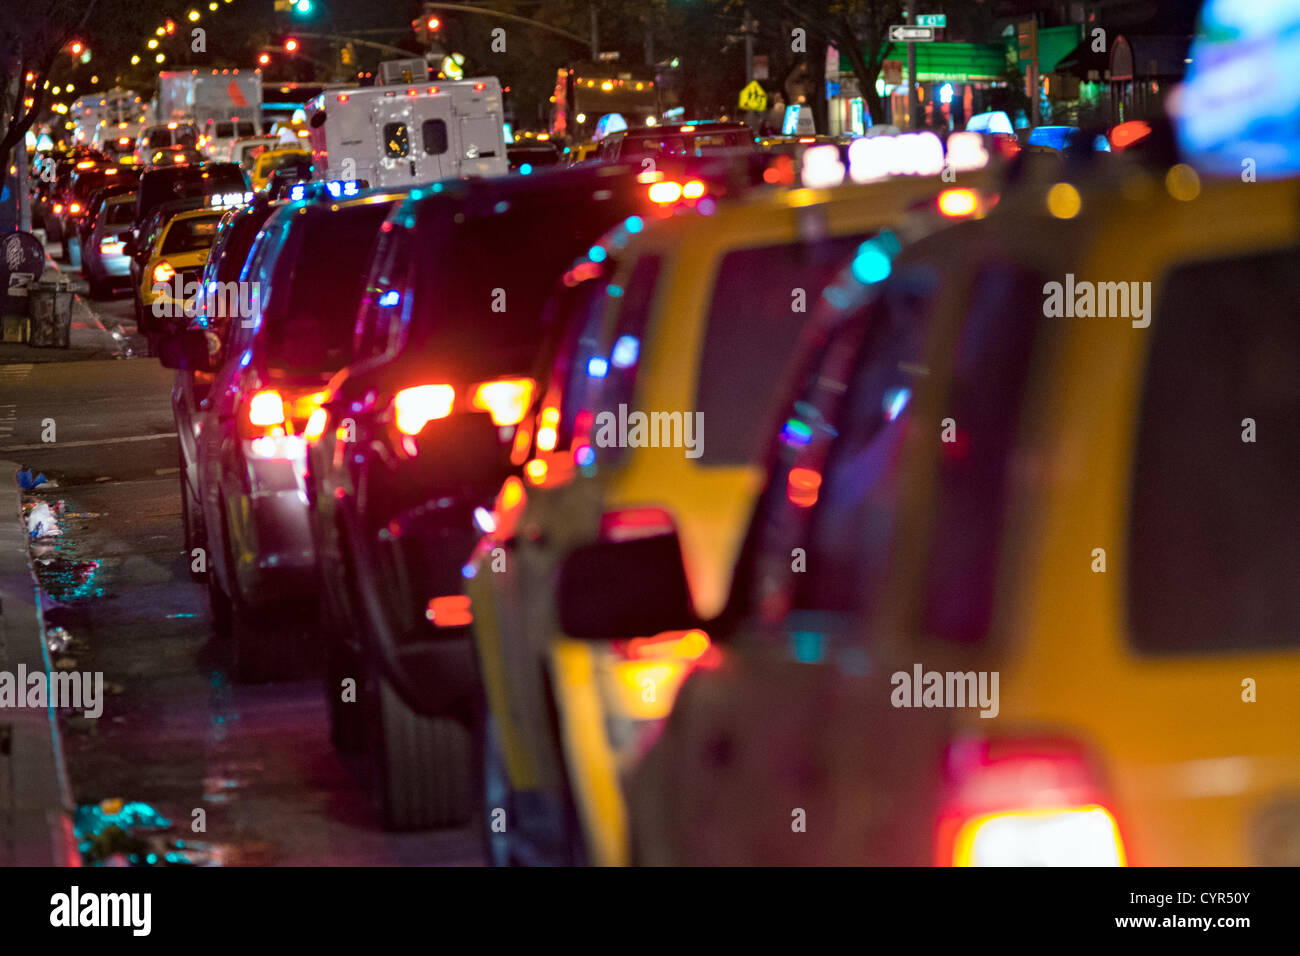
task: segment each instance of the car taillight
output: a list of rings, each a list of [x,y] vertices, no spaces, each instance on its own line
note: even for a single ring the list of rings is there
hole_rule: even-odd
[[[665,204],[675,202],[681,198],[683,190],[681,184],[668,180],[651,184],[649,191],[649,197],[654,203]]]
[[[1067,740],[998,740],[976,739],[956,742],[949,747],[946,763],[947,787],[938,833],[937,862],[941,865],[970,866],[1123,866],[1128,865],[1120,829],[1081,747]]]
[[[472,623],[473,619],[470,597],[464,595],[450,595],[431,598],[426,605],[426,617],[435,627],[444,628],[464,627]]]
[[[701,181],[697,180],[692,180],[685,183],[682,188],[682,196],[687,199],[697,199],[701,197],[705,194],[706,190],[705,184]]]
[[[79,215],[82,209],[79,203],[73,202],[68,207],[68,211],[69,215]]]
[[[167,284],[173,279],[176,273],[170,263],[163,261],[158,264],[153,270],[152,277],[154,284]]]
[[[285,412],[283,399],[279,392],[273,389],[264,389],[254,394],[248,405],[248,419],[250,424],[259,428],[265,428],[285,424]]]
[[[973,190],[965,188],[950,188],[942,191],[937,198],[938,209],[944,216],[952,218],[968,216],[976,212],[978,205],[978,196]]]
[[[613,542],[652,537],[672,533],[675,528],[673,520],[667,511],[659,508],[633,508],[607,512],[602,515],[600,530],[602,539]]]
[[[488,411],[492,417],[493,423],[499,427],[518,424],[523,419],[531,404],[535,383],[531,378],[520,378],[491,381],[476,385],[473,390],[472,407],[478,410]]]
[[[328,414],[323,407],[318,406],[311,413],[304,428],[304,438],[311,442],[317,441],[324,433],[326,429]]]
[[[652,637],[638,638],[612,642],[615,651],[629,660],[658,660],[669,659],[694,661],[703,658],[710,650],[712,645],[709,636],[703,630],[693,629],[688,631],[666,632]]]
[[[102,254],[107,254],[112,255],[121,253],[123,249],[123,244],[120,240],[110,239],[102,239],[100,245],[100,250]]]
[[[60,203],[55,203],[53,207],[53,212],[57,215],[62,213],[64,206]]]
[[[455,400],[455,390],[451,385],[438,384],[409,387],[398,391],[393,399],[394,424],[403,435],[416,436],[429,422],[450,416]]]

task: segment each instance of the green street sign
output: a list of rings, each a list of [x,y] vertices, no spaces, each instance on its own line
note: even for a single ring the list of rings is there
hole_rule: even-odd
[[[938,28],[946,28],[946,15],[942,14],[935,14],[931,15],[919,15],[914,19],[917,26],[926,26]]]

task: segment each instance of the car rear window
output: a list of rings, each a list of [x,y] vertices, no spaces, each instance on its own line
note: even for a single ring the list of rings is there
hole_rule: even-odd
[[[133,222],[135,199],[131,198],[117,202],[111,202],[107,204],[106,219],[106,224],[110,226],[128,226]]]
[[[435,247],[421,249],[422,262],[440,263],[442,268],[419,268],[420,289],[413,307],[413,336],[418,336],[423,351],[492,374],[512,369],[526,372],[539,351],[544,330],[539,317],[556,278],[606,230],[632,211],[632,193],[612,190],[604,200],[592,201],[589,191],[566,191],[496,202],[496,214],[467,217],[461,225],[449,229],[431,216],[422,229],[423,242],[434,239]]]
[[[976,277],[954,355],[950,387],[941,425],[951,424],[953,440],[941,443],[924,595],[923,626],[929,636],[954,643],[977,644],[988,636],[995,595],[998,549],[1006,505],[1009,471],[1036,335],[1043,317],[1043,278],[1030,270],[1002,264],[985,267]]]
[[[172,131],[165,128],[151,131],[146,134],[145,143],[146,147],[151,148],[157,148],[166,147],[172,144]]]
[[[380,225],[392,207],[392,201],[354,205],[328,213],[319,210],[304,219],[296,250],[285,250],[290,272],[284,278],[276,277],[276,284],[287,283],[288,299],[277,298],[265,329],[268,365],[299,375],[336,371],[350,359],[353,330],[366,277],[365,268],[340,268],[340,262],[367,261]]]
[[[214,240],[222,213],[215,213],[209,216],[179,219],[173,220],[164,237],[161,254],[177,254],[210,248]]]
[[[1295,485],[1300,458],[1300,328],[1294,311],[1300,298],[1300,247],[1232,260],[1190,264],[1171,272],[1159,293],[1140,415],[1133,474],[1126,582],[1130,642],[1140,650],[1153,653],[1230,652],[1300,646],[1300,512]]]
[[[237,166],[227,163],[206,163],[201,166],[196,165],[146,172],[140,179],[139,203],[137,209],[137,219],[143,219],[161,203],[174,200],[245,191],[246,187],[243,173]]]
[[[699,464],[717,466],[757,463],[765,445],[761,412],[780,385],[787,362],[797,346],[805,321],[813,308],[812,299],[829,282],[867,236],[850,235],[809,242],[793,242],[733,251],[724,256],[719,265],[708,313],[696,408],[701,413],[707,438]],[[795,311],[802,300],[804,311]]]

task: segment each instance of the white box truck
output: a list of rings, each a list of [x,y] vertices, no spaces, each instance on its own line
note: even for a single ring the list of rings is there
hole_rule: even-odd
[[[364,180],[372,186],[391,186],[468,176],[494,176],[508,173],[500,83],[494,76],[453,81],[440,80],[326,91],[307,104],[309,136],[317,177],[327,180]]]
[[[154,99],[155,121],[161,123],[190,119],[195,121],[201,132],[207,132],[206,127],[218,121],[251,122],[255,134],[261,130],[262,80],[260,69],[219,69],[159,72],[157,93]]]

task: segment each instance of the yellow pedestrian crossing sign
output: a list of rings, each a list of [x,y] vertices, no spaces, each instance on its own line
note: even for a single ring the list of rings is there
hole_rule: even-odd
[[[752,81],[743,88],[739,96],[739,107],[744,110],[759,112],[767,111],[768,104],[768,97],[762,86],[756,81]]]

